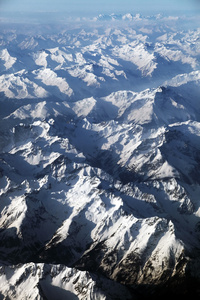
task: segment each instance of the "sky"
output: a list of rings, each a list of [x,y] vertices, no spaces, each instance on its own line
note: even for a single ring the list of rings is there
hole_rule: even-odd
[[[123,10],[127,12],[137,10],[164,10],[193,10],[200,9],[200,0],[0,0],[0,12],[9,11],[13,12],[18,11],[23,11],[28,12],[35,11],[40,12],[38,11],[46,12],[44,11],[53,12],[65,11],[67,12],[73,11],[78,13],[82,13],[102,11],[108,11],[117,12]]]
[[[133,13],[144,12],[167,12],[172,11],[176,12],[187,11],[191,11],[200,13],[200,0],[0,0],[0,17],[2,17],[7,13],[15,14],[19,13],[23,13],[34,14],[34,12],[53,13],[64,13],[68,15],[86,16],[91,14],[96,16],[100,13],[125,13],[129,12]]]

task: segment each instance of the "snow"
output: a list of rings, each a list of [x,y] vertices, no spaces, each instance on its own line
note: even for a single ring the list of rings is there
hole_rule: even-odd
[[[155,62],[155,58],[154,54],[150,53],[146,50],[144,45],[140,43],[138,43],[138,44],[134,42],[127,45],[120,47],[121,48],[116,47],[113,52],[115,56],[116,56],[126,61],[128,61],[136,65],[141,72],[143,76],[151,76],[154,70],[155,68],[156,70],[157,63]]]
[[[189,82],[194,81],[199,81],[200,79],[200,71],[192,71],[194,72],[183,74],[181,74],[174,77],[170,80],[167,81],[163,84],[166,86],[174,86],[174,87],[183,85]]]
[[[72,105],[72,108],[75,113],[78,117],[86,117],[92,110],[95,106],[96,105],[96,101],[92,96],[91,98],[85,99],[75,102],[76,103]]]
[[[9,98],[23,99],[38,98],[36,97],[42,98],[46,98],[48,95],[47,91],[42,87],[37,85],[36,83],[32,82],[27,78],[23,78],[24,70],[20,73],[22,74],[18,73],[8,75],[4,75],[0,76],[0,80],[1,86],[0,91],[5,93],[5,96]]]
[[[16,58],[11,56],[8,51],[7,49],[4,49],[0,51],[0,59],[4,61],[4,65],[6,69],[7,70],[11,68],[12,68],[12,67],[15,63],[17,59]]]
[[[1,226],[0,239],[1,262],[0,281],[0,292],[3,297],[13,299],[67,298],[74,299],[129,299],[128,285],[154,286],[168,283],[181,273],[184,279],[192,264],[199,266],[198,258],[199,244],[199,147],[200,143],[199,64],[198,50],[196,46],[200,31],[178,29],[179,18],[170,17],[164,19],[160,16],[145,17],[128,13],[124,15],[102,15],[84,25],[76,23],[62,29],[55,28],[55,33],[50,33],[46,27],[41,29],[41,35],[16,34],[8,41],[2,32],[5,42],[0,52],[1,73],[0,78],[0,91],[2,95],[0,106],[3,117],[0,122],[1,139],[0,166],[0,222]],[[125,286],[118,285],[116,281],[122,282]],[[42,262],[33,264],[32,260]],[[170,28],[170,23],[177,27]]]
[[[16,270],[15,272],[13,267],[2,267],[2,271],[5,275],[1,277],[3,279],[1,287],[4,295],[8,294],[12,298],[22,299],[26,298],[33,299],[39,299],[44,296],[48,299],[55,299],[55,297],[59,297],[59,299],[79,299],[79,297],[87,297],[87,299],[92,299],[92,297],[103,300],[106,299],[106,293],[97,287],[96,283],[88,273],[79,271],[75,269],[65,267],[61,265],[50,265],[29,263],[24,266],[17,266]],[[118,286],[116,285],[110,285],[110,290],[117,295],[117,293],[122,294]],[[130,295],[124,289],[126,299],[130,299]],[[8,277],[10,277],[10,285],[8,282]],[[109,291],[107,287],[107,292],[109,295]],[[109,284],[105,281],[105,285]],[[117,292],[113,292],[115,288]]]
[[[46,69],[42,69],[37,72],[33,73],[36,75],[36,78],[41,80],[45,85],[50,86],[57,87],[60,92],[61,93],[68,96],[71,96],[73,92],[71,88],[69,86],[65,79],[58,77],[56,73],[50,69],[48,68],[44,68]]]
[[[158,25],[159,34],[153,34],[156,30],[151,23],[151,18],[149,17],[144,18],[139,15],[133,16],[129,13],[122,16],[113,15],[100,17],[116,20],[125,19],[135,23],[131,25],[127,26],[125,21],[120,24],[109,23],[109,27],[100,25],[96,26],[93,21],[87,30],[83,30],[77,31],[78,25],[68,31],[66,29],[59,32],[57,39],[53,36],[45,34],[32,37],[24,36],[24,42],[18,43],[18,34],[13,37],[15,42],[19,47],[19,52],[23,50],[23,56],[18,57],[17,50],[14,57],[8,47],[1,50],[1,58],[3,67],[7,60],[8,67],[7,71],[13,69],[14,73],[10,73],[1,75],[1,90],[8,98],[27,99],[38,97],[40,98],[53,97],[63,100],[68,98],[78,100],[84,98],[82,93],[88,92],[86,97],[91,97],[106,96],[117,90],[128,89],[134,91],[142,90],[153,85],[156,88],[158,84],[163,84],[163,81],[174,79],[180,81],[179,76],[190,66],[190,73],[198,71],[198,43],[199,31],[195,30],[186,32],[170,30],[169,25]],[[170,74],[171,66],[174,62],[179,63],[178,67],[173,70],[171,77]],[[27,70],[19,75],[19,71],[27,65]],[[137,79],[141,76],[149,79],[146,81]],[[157,21],[156,16],[152,18],[152,22]],[[160,58],[164,60],[160,64]],[[184,73],[188,78],[188,72]],[[169,76],[164,76],[160,74],[166,74]],[[81,88],[76,89],[77,85]],[[189,79],[185,78],[184,82]]]
[[[48,55],[45,51],[42,51],[42,52],[34,54],[33,59],[34,59],[36,64],[40,66],[43,66],[45,69],[47,66],[47,62],[46,57],[47,59]]]
[[[122,16],[123,21],[124,20],[132,20],[133,19],[133,15],[129,13],[128,13]]]
[[[155,48],[155,52],[157,52],[160,56],[164,58],[168,61],[181,61],[183,65],[184,64],[188,64],[191,65],[192,68],[195,69],[197,65],[197,62],[195,58],[183,54],[182,51],[178,50],[173,51],[175,50],[168,49],[163,45],[157,44]]]

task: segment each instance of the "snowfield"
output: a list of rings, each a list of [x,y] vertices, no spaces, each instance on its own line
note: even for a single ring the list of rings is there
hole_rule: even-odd
[[[64,26],[52,29],[50,25],[31,35],[26,33],[19,25],[16,30],[10,25],[0,31],[0,196],[0,299],[141,299],[165,296],[199,296],[200,206],[200,91],[199,44],[200,30],[196,28],[184,30],[186,19],[172,17],[128,15],[100,15],[87,22],[73,23],[68,28]]]

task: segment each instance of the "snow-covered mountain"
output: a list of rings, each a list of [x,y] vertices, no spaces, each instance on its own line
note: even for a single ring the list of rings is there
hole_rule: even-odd
[[[133,15],[120,16],[123,22],[126,18],[133,23],[101,23],[101,18],[96,22],[70,24],[68,28],[64,26],[52,29],[50,25],[43,28],[36,34],[28,26],[26,34],[23,28],[14,29],[10,27],[1,29],[0,44],[0,89],[1,93],[0,106],[0,236],[1,269],[0,299],[55,299],[55,295],[61,299],[134,299],[155,298],[164,295],[198,295],[199,276],[200,226],[200,181],[199,177],[200,149],[200,110],[199,29],[185,31],[177,28],[177,24],[169,26],[169,18],[158,26],[135,22]]]

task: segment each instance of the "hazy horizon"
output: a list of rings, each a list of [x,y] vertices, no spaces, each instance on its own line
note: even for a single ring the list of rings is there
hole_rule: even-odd
[[[56,2],[51,0],[49,1],[45,0],[41,1],[37,0],[33,1],[33,0],[28,1],[24,0],[0,0],[0,15],[1,21],[9,17],[12,18],[24,18],[24,16],[28,16],[32,18],[40,18],[40,16],[44,17],[45,13],[47,18],[51,18],[51,14],[56,15],[59,19],[59,15],[64,15],[68,17],[73,16],[85,17],[95,15],[102,13],[108,14],[113,13],[125,13],[130,12],[134,14],[139,12],[144,13],[156,13],[160,12],[162,13],[179,14],[183,13],[198,14],[200,13],[200,5],[198,0],[166,0],[162,1],[156,0],[152,1],[144,0],[137,0],[133,1],[129,0],[100,0],[97,2],[90,0],[75,0],[72,2],[68,0],[57,0]]]

